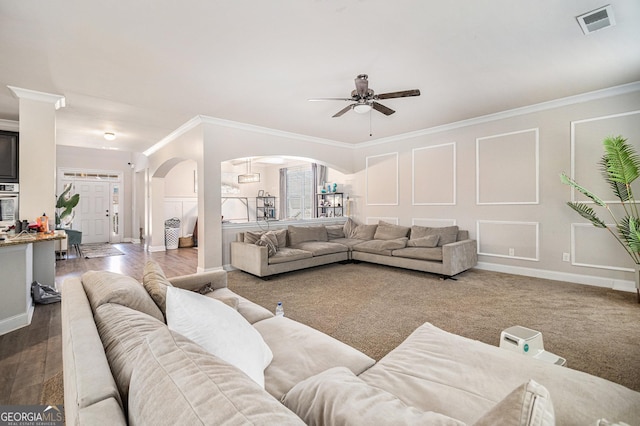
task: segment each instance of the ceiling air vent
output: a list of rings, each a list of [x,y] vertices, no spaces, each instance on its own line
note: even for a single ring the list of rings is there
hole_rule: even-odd
[[[613,10],[611,5],[607,5],[579,16],[576,18],[584,34],[589,34],[602,29],[612,26],[616,24]]]

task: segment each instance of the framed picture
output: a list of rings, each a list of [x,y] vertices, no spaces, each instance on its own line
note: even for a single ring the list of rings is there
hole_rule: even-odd
[[[258,197],[263,197],[264,195],[264,190],[259,190],[258,193]]]

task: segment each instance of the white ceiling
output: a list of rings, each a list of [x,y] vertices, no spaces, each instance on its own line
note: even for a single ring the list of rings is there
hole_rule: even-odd
[[[0,0],[0,119],[18,120],[18,100],[12,97],[7,85],[66,96],[67,107],[58,111],[58,144],[101,148],[106,147],[141,152],[198,114],[349,143],[368,141],[640,80],[640,0],[476,0],[435,2],[424,0],[235,0],[138,1]],[[380,102],[398,112],[388,117],[377,112],[361,115],[350,112],[339,118],[331,118],[346,102],[306,102],[309,97],[347,97],[354,87],[353,79],[360,73],[368,73],[371,88],[377,93],[418,88],[423,94],[419,97],[387,100]],[[584,36],[574,17],[607,4],[612,4],[618,25]],[[116,141],[108,142],[101,137],[106,130],[118,134]]]

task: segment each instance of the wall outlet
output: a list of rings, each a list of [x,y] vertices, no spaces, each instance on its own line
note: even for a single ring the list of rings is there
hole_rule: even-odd
[[[570,262],[570,253],[566,253],[565,251],[562,256],[562,260],[565,262]]]
[[[514,256],[515,254],[515,249],[513,248],[509,248],[509,256]]]

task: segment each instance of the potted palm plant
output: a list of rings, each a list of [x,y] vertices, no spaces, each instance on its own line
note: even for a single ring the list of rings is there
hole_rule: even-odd
[[[56,228],[62,228],[69,227],[75,215],[74,208],[79,204],[80,194],[69,194],[73,184],[69,183],[64,186],[63,191],[58,198],[56,204],[55,220]]]
[[[592,207],[582,202],[566,202],[570,207],[584,218],[588,219],[594,226],[608,230],[627,252],[635,264],[635,281],[639,304],[640,302],[640,218],[632,190],[631,185],[640,175],[640,158],[633,147],[621,136],[606,138],[603,142],[605,152],[599,164],[604,178],[614,194],[620,201],[625,216],[618,219],[607,202],[580,185],[564,173],[560,174],[562,183],[569,185],[589,198],[597,205],[606,209],[615,224],[615,229],[607,226],[605,222],[599,218]]]

